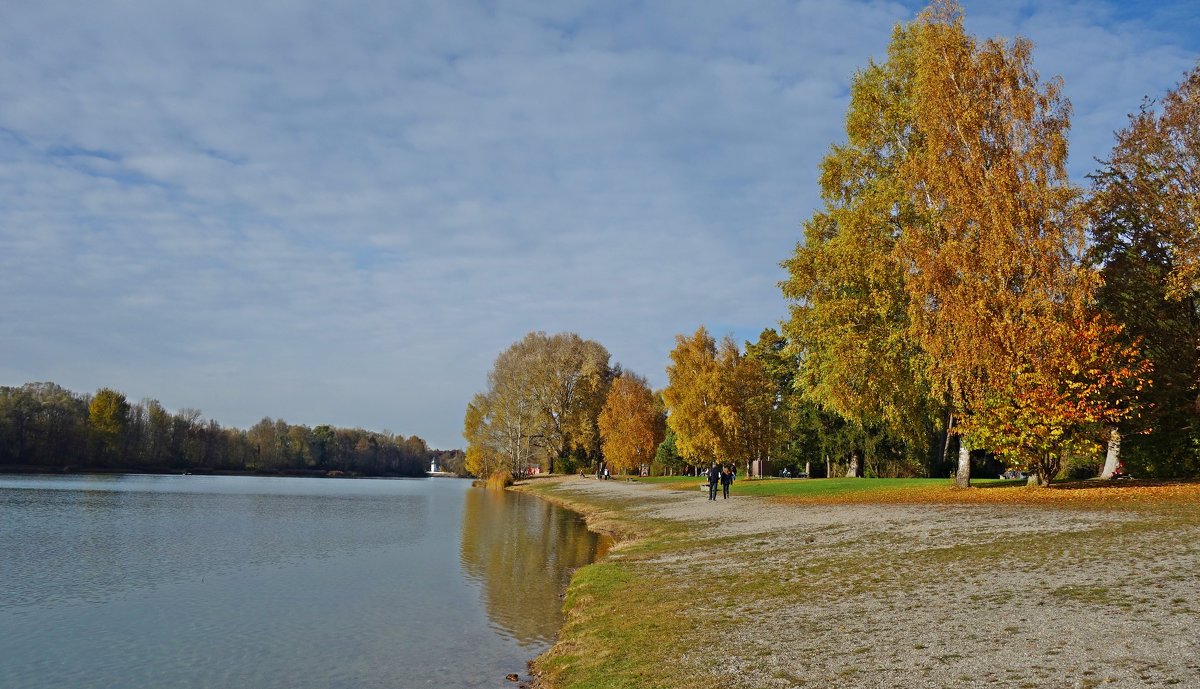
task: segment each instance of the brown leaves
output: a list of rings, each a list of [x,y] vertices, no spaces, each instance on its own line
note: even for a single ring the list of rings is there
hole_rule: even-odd
[[[1045,488],[1033,488],[1006,482],[965,489],[954,488],[950,483],[875,491],[863,491],[833,495],[811,496],[790,496],[777,498],[785,502],[802,504],[994,504],[1101,508],[1109,506],[1134,507],[1176,504],[1200,508],[1200,481],[1088,480],[1057,484]]]

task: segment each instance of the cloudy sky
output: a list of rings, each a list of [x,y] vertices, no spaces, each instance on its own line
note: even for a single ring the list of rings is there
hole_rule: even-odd
[[[919,10],[920,2],[796,0],[703,1],[229,0],[5,0],[0,11],[0,386],[50,380],[82,393],[112,386],[132,398],[155,397],[169,408],[194,407],[226,426],[248,427],[263,416],[421,435],[437,447],[460,447],[462,411],[500,351],[530,330],[574,331],[607,345],[615,360],[661,384],[673,336],[699,325],[746,340],[784,316],[779,265],[800,238],[799,223],[817,206],[816,165],[841,130],[852,72],[885,51],[890,29]],[[1165,92],[1200,56],[1200,10],[1192,0],[1153,2],[967,0],[968,29],[981,36],[1022,34],[1032,39],[1041,75],[1062,75],[1075,110],[1071,170],[1080,182],[1142,97]]]

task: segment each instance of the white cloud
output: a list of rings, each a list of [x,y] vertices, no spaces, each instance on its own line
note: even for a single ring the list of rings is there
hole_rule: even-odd
[[[799,223],[817,203],[816,164],[841,131],[850,76],[870,58],[883,56],[892,26],[918,9],[914,2],[592,3],[361,2],[340,4],[197,2],[46,3],[9,2],[0,31],[0,289],[0,384],[49,379],[82,391],[108,385],[176,407],[198,407],[225,424],[248,426],[264,415],[310,424],[327,422],[421,434],[437,446],[457,446],[462,410],[499,351],[531,329],[574,330],[605,343],[614,357],[660,384],[673,336],[701,324],[751,335],[784,315],[778,266],[800,237]],[[1102,2],[996,2],[969,5],[968,25],[982,35],[1024,33],[1034,38],[1042,74],[1063,74],[1076,110],[1072,174],[1083,175],[1143,95],[1163,92],[1190,64],[1200,43],[1177,5],[1130,15]]]

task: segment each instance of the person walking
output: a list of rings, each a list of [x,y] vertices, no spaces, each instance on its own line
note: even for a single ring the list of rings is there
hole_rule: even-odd
[[[713,462],[707,473],[709,489],[709,501],[716,501],[717,487],[719,480],[720,482],[721,472],[715,462]]]
[[[720,476],[720,481],[723,492],[723,499],[728,499],[730,487],[734,479],[734,475],[731,469],[727,466],[722,468],[722,472]]]

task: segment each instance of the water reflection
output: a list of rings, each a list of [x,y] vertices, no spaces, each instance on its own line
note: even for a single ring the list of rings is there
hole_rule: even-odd
[[[562,623],[561,595],[573,570],[592,561],[601,544],[601,537],[583,527],[578,515],[536,498],[520,494],[477,488],[468,491],[465,498],[460,555],[463,572],[480,586],[486,611],[494,628],[525,646],[543,645],[552,641]]]

